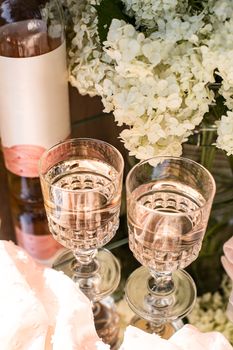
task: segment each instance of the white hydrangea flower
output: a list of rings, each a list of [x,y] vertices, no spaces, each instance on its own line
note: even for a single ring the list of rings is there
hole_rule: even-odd
[[[177,12],[184,13],[188,8],[188,1],[186,0],[128,0],[122,0],[125,5],[126,11],[130,16],[134,16],[136,21],[136,26],[144,26],[148,28],[155,28],[157,23],[160,18],[164,18],[168,15],[175,16]]]
[[[201,54],[194,51],[192,46],[183,44],[179,48],[175,48],[173,56],[169,55],[170,42],[145,36],[123,21],[114,19],[109,30],[107,40],[104,44],[104,51],[112,60],[115,70],[110,72],[97,88],[107,112],[110,106],[114,112],[115,118],[119,125],[125,125],[131,127],[120,133],[126,148],[130,150],[130,154],[142,159],[150,156],[162,154],[178,156],[182,152],[181,143],[185,141],[192,131],[201,121],[204,115],[208,110],[209,103],[213,100],[213,95],[206,86],[211,76],[201,65]],[[161,62],[168,67],[162,71],[157,68]],[[131,49],[129,42],[138,44]],[[110,90],[109,86],[109,80],[113,82]],[[186,57],[180,54],[186,52]]]
[[[226,0],[222,1],[217,1],[215,5],[213,7],[213,11],[219,20],[223,22],[227,19],[232,18],[233,14],[233,11],[232,0]]]
[[[227,155],[233,155],[233,112],[227,112],[227,116],[222,116],[221,120],[215,124],[217,124],[217,131],[218,137],[216,142],[216,146],[226,151]]]
[[[109,29],[106,41],[101,44],[98,33],[98,21],[96,5],[100,4],[102,0],[63,0],[63,4],[69,11],[73,24],[70,34],[69,58],[70,76],[70,81],[72,85],[76,86],[81,94],[100,95],[106,112],[113,112],[117,125],[122,125],[126,128],[120,135],[129,152],[141,160],[155,155],[170,155],[179,156],[182,150],[181,145],[192,133],[196,126],[200,124],[214,99],[214,93],[209,89],[209,84],[214,83],[216,74],[222,78],[222,83],[219,92],[225,98],[227,107],[233,110],[233,67],[232,63],[233,49],[233,0],[207,0],[203,2],[204,8],[201,13],[190,13],[189,0],[122,0],[127,14],[135,17],[136,23],[135,27],[121,20],[113,19]],[[223,117],[219,124],[219,136],[216,145],[231,154],[232,140],[224,125],[228,122]],[[139,26],[144,32],[138,31]]]
[[[98,24],[97,13],[95,5],[99,4],[101,0],[62,0],[68,9],[72,19],[73,24],[72,33],[73,38],[72,39],[68,54],[69,58],[70,80],[71,84],[77,88],[82,95],[88,93],[91,97],[97,94],[95,84],[102,80],[109,68],[108,64],[102,63],[102,56],[101,47],[98,34],[97,27]]]
[[[188,322],[192,324],[197,327],[200,331],[204,332],[217,331],[222,332],[227,339],[233,344],[233,325],[231,321],[229,321],[226,315],[226,309],[230,294],[231,290],[231,281],[225,274],[221,286],[221,292],[210,293],[206,293],[199,297],[197,299],[196,303],[192,312],[188,316]]]

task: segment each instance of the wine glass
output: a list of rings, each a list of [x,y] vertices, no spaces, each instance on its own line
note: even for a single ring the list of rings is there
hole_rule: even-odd
[[[54,146],[43,154],[40,161],[40,177],[46,212],[50,230],[57,241],[68,249],[58,259],[55,264],[57,269],[62,270],[76,282],[84,293],[93,301],[98,301],[111,294],[116,288],[120,279],[120,267],[116,258],[107,249],[100,249],[114,237],[119,224],[119,215],[120,209],[123,171],[124,163],[120,152],[110,144],[99,140],[84,138],[77,138],[62,142]]]
[[[196,259],[201,248],[203,238],[207,225],[215,190],[215,183],[213,177],[204,167],[189,159],[170,157],[157,157],[138,163],[129,173],[126,180],[127,202],[127,215],[129,234],[129,245],[135,257],[143,266],[135,270],[128,279],[125,290],[128,304],[138,317],[134,321],[135,326],[142,319],[150,324],[152,331],[163,335],[167,332],[173,332],[175,321],[184,317],[190,312],[194,304],[196,296],[196,288],[191,276],[183,269]]]

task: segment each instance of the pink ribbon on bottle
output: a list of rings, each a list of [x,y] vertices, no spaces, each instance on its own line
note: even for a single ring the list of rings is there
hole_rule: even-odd
[[[31,177],[31,178],[39,176],[38,165],[39,160],[45,149],[44,147],[31,145],[17,145],[10,147],[3,147],[3,150],[6,168],[11,172],[19,176]]]

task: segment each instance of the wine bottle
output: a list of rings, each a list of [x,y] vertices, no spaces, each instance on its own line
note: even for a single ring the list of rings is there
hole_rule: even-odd
[[[54,0],[0,0],[0,126],[4,159],[8,174],[13,221],[18,244],[24,248],[35,258],[46,263],[51,260],[59,248],[59,246],[49,232],[43,202],[38,173],[38,162],[44,150],[69,137],[70,133],[70,126],[66,58],[65,35],[63,16],[60,4]]]

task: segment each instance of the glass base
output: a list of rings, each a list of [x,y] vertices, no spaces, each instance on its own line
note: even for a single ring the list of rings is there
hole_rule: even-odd
[[[158,324],[170,322],[184,317],[192,311],[196,298],[196,288],[194,282],[189,274],[183,270],[178,270],[173,273],[174,290],[168,294],[163,294],[153,293],[150,289],[148,281],[152,279],[148,269],[144,267],[140,267],[133,272],[128,279],[125,287],[126,299],[130,307],[134,312],[137,315],[141,318],[150,322]]]
[[[86,296],[91,300],[95,302],[100,300],[109,295],[113,293],[117,287],[120,281],[120,266],[118,261],[111,252],[106,249],[102,248],[98,252],[93,261],[90,267],[90,274],[87,264],[84,270],[82,266],[78,265],[77,261],[70,250],[66,250],[60,255],[56,259],[53,264],[53,268],[59,271],[63,271],[67,275],[75,282]]]
[[[165,339],[169,339],[177,330],[183,327],[184,323],[180,320],[175,321],[168,323],[163,324],[160,326],[157,325],[141,318],[137,316],[134,316],[130,323],[131,325],[151,334],[153,333],[158,334],[161,338]]]
[[[114,302],[112,298],[108,297],[100,302],[96,302],[93,306],[93,310],[95,326],[98,336],[102,339],[104,343],[109,344],[112,350],[116,350],[118,347],[119,337],[120,325],[120,321],[118,313],[116,311]]]

